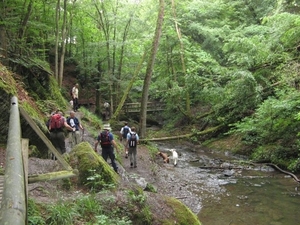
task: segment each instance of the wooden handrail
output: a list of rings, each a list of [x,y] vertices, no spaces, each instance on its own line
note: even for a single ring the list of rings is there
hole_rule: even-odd
[[[24,173],[22,152],[21,141],[21,135],[20,118],[18,105],[18,101],[17,97],[12,97],[11,102],[9,125],[8,137],[6,153],[5,176],[0,215],[0,224],[6,224],[23,225],[27,224],[27,200],[25,186],[25,177]]]

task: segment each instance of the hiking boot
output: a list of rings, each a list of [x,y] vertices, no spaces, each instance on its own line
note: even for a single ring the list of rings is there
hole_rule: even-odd
[[[135,164],[134,168],[138,168],[137,167]]]
[[[126,153],[125,158],[128,158],[128,153]]]
[[[133,167],[133,163],[130,163],[130,167],[132,168]]]

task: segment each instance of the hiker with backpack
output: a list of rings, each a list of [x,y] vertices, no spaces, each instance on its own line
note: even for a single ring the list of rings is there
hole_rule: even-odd
[[[110,116],[110,104],[109,103],[105,101],[104,105],[103,105],[105,110],[104,113],[103,117],[104,119],[102,120],[108,120]]]
[[[132,127],[130,132],[127,135],[126,147],[127,145],[128,147],[128,151],[130,162],[130,167],[133,168],[133,167],[136,168],[137,166],[137,162],[136,158],[137,154],[137,146],[139,141],[139,137],[137,133],[135,127]]]
[[[48,125],[48,128],[50,132],[50,139],[53,145],[57,150],[59,152],[63,155],[66,151],[65,141],[65,137],[63,129],[64,127],[71,131],[73,131],[73,128],[67,124],[66,120],[63,116],[62,112],[58,110],[57,112],[51,115]]]
[[[124,146],[125,156],[125,158],[128,158],[128,148],[126,144],[127,139],[127,135],[130,131],[131,133],[131,131],[130,127],[129,127],[127,122],[125,122],[123,127],[121,128],[120,133],[120,139]]]
[[[72,93],[73,107],[74,112],[78,111],[79,106],[78,105],[78,96],[79,92],[78,88],[79,86],[77,82],[72,89]]]
[[[81,124],[78,118],[76,117],[75,116],[75,112],[73,111],[70,112],[70,117],[67,118],[67,124],[73,128],[75,128],[75,130],[69,131],[69,137],[70,147],[71,149],[76,145],[80,143],[80,133],[79,129],[83,130],[84,129]]]
[[[109,124],[105,124],[102,132],[99,134],[95,143],[95,147],[94,149],[98,154],[97,147],[99,143],[100,143],[102,150],[102,154],[101,154],[104,160],[107,161],[108,156],[109,157],[111,161],[112,166],[115,172],[118,173],[118,168],[115,162],[115,157],[114,150],[114,146],[117,152],[118,147],[114,139],[114,137],[112,133],[111,132],[110,133],[111,129]]]

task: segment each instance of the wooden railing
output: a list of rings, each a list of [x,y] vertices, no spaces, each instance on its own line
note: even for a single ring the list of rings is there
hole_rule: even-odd
[[[24,169],[24,161],[22,151],[21,132],[19,111],[17,98],[13,97],[11,101],[10,117],[9,122],[9,127],[7,145],[6,153],[5,174],[4,180],[0,215],[0,224],[6,224],[23,225],[27,224],[27,194],[26,187],[27,185],[26,180],[27,180]]]
[[[10,112],[8,136],[5,160],[5,173],[4,177],[0,177],[0,194],[2,193],[1,199],[0,218],[0,225],[27,225],[27,187],[29,183],[62,179],[77,176],[79,171],[73,169],[65,160],[63,156],[57,151],[50,141],[35,123],[31,117],[26,112],[23,108],[18,106],[18,101],[16,97],[11,98],[11,107]],[[31,127],[39,136],[44,142],[51,152],[54,154],[65,170],[50,173],[33,175],[28,176],[28,150],[29,140],[21,138],[21,132],[20,113]]]
[[[140,112],[141,108],[141,103],[127,103],[125,104],[124,104],[123,108],[122,108],[125,113],[129,113]],[[148,102],[147,105],[147,112],[163,111],[165,108],[165,103],[155,102]]]

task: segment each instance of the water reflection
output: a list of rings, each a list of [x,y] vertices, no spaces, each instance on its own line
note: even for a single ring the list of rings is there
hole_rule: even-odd
[[[298,185],[293,179],[284,177],[285,176],[272,171],[272,176],[250,179],[241,177],[236,184],[227,184],[225,194],[217,201],[212,202],[210,201],[204,200],[203,207],[198,215],[203,224],[203,225],[207,225],[211,224],[216,225],[232,224],[247,225],[259,224],[282,225],[296,225],[300,224],[300,218],[298,215],[298,209],[300,201],[300,197],[297,189]]]

